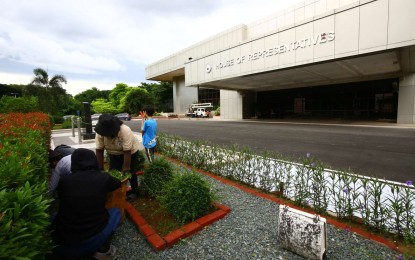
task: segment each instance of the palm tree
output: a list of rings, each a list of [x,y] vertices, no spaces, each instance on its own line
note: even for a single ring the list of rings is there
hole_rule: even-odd
[[[49,81],[49,77],[48,72],[41,68],[37,68],[33,71],[35,75],[35,76],[31,83],[31,84],[48,88],[48,87],[55,88],[62,88],[62,83],[67,83],[67,82],[66,78],[62,75],[57,75],[53,76]]]
[[[68,102],[68,97],[65,89],[62,88],[62,83],[67,83],[65,76],[61,75],[54,75],[50,80],[49,77],[48,72],[41,68],[37,68],[33,70],[35,76],[30,84],[37,95],[38,99],[41,110],[50,114],[55,115],[59,114],[63,110],[67,108]]]

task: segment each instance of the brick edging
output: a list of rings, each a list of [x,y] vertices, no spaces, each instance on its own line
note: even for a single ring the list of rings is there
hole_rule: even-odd
[[[214,205],[217,209],[217,210],[198,219],[176,230],[175,230],[163,237],[156,233],[156,232],[147,222],[135,208],[132,204],[126,201],[125,206],[125,210],[132,220],[136,226],[156,251],[160,251],[168,247],[170,247],[179,241],[196,233],[205,227],[226,216],[231,210],[230,208],[224,205],[218,203],[214,203]]]

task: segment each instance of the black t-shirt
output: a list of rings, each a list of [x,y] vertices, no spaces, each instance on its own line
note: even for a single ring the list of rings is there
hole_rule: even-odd
[[[57,243],[67,245],[79,243],[91,237],[101,231],[106,226],[109,217],[105,205],[106,197],[108,193],[120,187],[122,182],[106,173],[95,170],[88,170],[84,171],[76,171],[69,175],[62,175],[57,188],[57,190],[60,201],[58,213],[52,225],[54,231],[53,236]]]

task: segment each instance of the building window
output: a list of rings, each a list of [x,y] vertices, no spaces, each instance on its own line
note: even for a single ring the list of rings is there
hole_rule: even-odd
[[[198,102],[201,103],[213,103],[211,104],[215,107],[220,105],[220,90],[214,89],[203,88],[199,88],[198,97]]]

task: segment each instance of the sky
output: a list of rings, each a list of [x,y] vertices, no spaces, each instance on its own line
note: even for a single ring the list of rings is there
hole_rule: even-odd
[[[0,0],[0,84],[29,84],[34,77],[33,70],[39,67],[48,71],[49,77],[60,74],[66,77],[68,83],[61,86],[72,96],[94,87],[101,90],[111,90],[118,83],[125,83],[131,86],[137,86],[144,82],[150,82],[145,79],[145,66],[150,64],[241,23],[248,24],[267,16],[274,14],[296,4],[298,0],[145,0]]]

